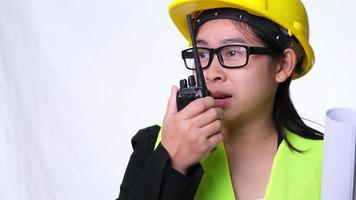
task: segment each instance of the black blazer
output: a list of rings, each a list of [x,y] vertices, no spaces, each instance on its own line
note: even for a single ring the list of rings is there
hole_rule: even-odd
[[[170,166],[170,158],[168,152],[160,143],[156,149],[154,148],[160,128],[160,127],[156,125],[140,130],[131,140],[133,151],[127,166],[123,180],[120,187],[120,193],[117,200],[192,200],[198,188],[201,179],[203,175],[203,170],[200,164],[191,167],[186,175],[181,174]]]

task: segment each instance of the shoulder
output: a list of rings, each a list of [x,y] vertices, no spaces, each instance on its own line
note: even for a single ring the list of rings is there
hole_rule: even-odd
[[[161,128],[159,125],[154,125],[139,130],[136,134],[136,135],[132,137],[131,141],[132,147],[135,151],[138,150],[149,151],[150,149],[152,153],[153,150],[158,136],[158,134]]]
[[[286,132],[287,137],[292,144],[292,145],[306,154],[318,154],[318,155],[322,154],[324,140],[320,139],[311,139],[302,137],[292,132],[287,130],[287,134]]]
[[[278,149],[273,163],[271,176],[265,199],[320,199],[321,179],[323,152],[323,140],[316,140],[304,138],[287,130],[286,135],[291,144],[302,152],[298,152],[288,147],[284,139]]]
[[[278,150],[276,155],[276,159],[278,160],[279,165],[286,169],[292,173],[298,174],[299,177],[295,177],[298,178],[303,177],[302,173],[306,176],[312,176],[317,179],[319,179],[321,175],[322,162],[323,156],[323,147],[324,141],[322,140],[310,139],[302,137],[290,131],[286,131],[286,135],[289,141],[294,147],[300,151],[299,152],[288,147],[288,146],[284,140]]]

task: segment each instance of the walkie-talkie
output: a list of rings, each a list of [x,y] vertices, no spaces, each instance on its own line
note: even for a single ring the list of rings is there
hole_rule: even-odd
[[[180,88],[177,93],[177,107],[178,111],[179,111],[189,104],[192,101],[196,99],[208,96],[210,96],[210,93],[206,86],[204,76],[199,57],[199,53],[197,47],[194,32],[192,20],[192,16],[191,15],[187,15],[187,21],[190,33],[192,44],[194,60],[195,66],[197,82],[195,79],[194,75],[192,75],[188,77],[188,81],[185,79],[180,80]]]

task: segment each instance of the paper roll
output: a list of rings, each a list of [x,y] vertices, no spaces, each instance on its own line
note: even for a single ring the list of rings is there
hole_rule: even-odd
[[[356,198],[355,176],[356,144],[356,110],[345,108],[336,108],[326,111],[326,119],[324,139],[323,162],[322,180],[321,199],[324,200],[355,200]]]

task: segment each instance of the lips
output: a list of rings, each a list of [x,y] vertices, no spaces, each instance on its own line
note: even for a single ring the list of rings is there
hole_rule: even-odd
[[[214,99],[223,99],[230,98],[233,96],[229,95],[224,95],[222,96],[215,96]]]
[[[215,100],[215,105],[218,107],[224,107],[231,101],[232,97],[232,95],[228,93],[221,91],[215,91],[217,92],[212,92],[212,96]]]
[[[230,98],[233,96],[230,94],[225,92],[219,91],[215,91],[217,92],[212,92],[212,97],[215,99],[219,99]]]

